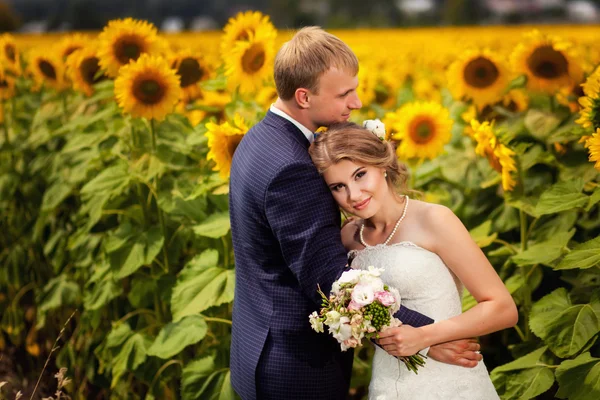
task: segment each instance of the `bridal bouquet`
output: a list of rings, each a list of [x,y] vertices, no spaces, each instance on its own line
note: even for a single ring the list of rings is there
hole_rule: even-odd
[[[326,296],[319,287],[318,291],[322,297],[322,307],[319,313],[313,312],[309,318],[312,329],[318,332],[324,332],[324,326],[328,326],[328,331],[340,344],[342,352],[362,345],[362,339],[378,338],[378,334],[385,327],[399,326],[401,322],[392,315],[400,309],[400,296],[397,290],[384,284],[380,277],[382,270],[371,266],[366,270],[353,270],[345,271],[337,281],[333,283],[330,296]],[[424,365],[424,359],[419,353],[408,357],[398,357],[406,366],[410,370],[417,373],[417,368]]]

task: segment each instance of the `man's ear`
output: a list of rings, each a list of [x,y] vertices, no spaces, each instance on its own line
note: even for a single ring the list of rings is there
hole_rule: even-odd
[[[309,108],[309,98],[311,94],[310,94],[309,90],[308,90],[304,88],[297,88],[295,92],[295,99],[298,105],[301,109],[305,109]]]

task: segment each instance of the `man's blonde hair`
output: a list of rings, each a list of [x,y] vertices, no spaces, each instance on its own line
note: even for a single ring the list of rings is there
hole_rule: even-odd
[[[337,69],[346,71],[354,75],[358,73],[358,61],[356,56],[345,43],[335,36],[316,26],[301,28],[291,40],[285,43],[278,52],[275,59],[274,72],[274,78],[278,95],[282,100],[288,100],[294,97],[296,89],[304,88],[317,93],[319,78],[328,70],[333,67]]]

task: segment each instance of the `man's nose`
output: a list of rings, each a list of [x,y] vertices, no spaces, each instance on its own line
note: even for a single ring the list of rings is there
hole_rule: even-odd
[[[355,92],[350,99],[348,106],[351,110],[358,109],[362,108],[362,103],[359,98],[357,93]]]

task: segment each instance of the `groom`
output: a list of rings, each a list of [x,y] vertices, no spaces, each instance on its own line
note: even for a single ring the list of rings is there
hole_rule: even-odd
[[[315,26],[302,29],[280,49],[275,60],[274,75],[279,98],[263,119],[247,133],[236,150],[232,163],[230,187],[230,214],[236,265],[236,282],[231,343],[231,381],[235,390],[244,400],[295,399],[325,400],[346,399],[349,388],[353,356],[352,351],[341,352],[339,345],[330,335],[313,332],[307,316],[320,307],[321,299],[317,292],[318,284],[326,294],[347,265],[347,255],[340,238],[340,212],[329,190],[312,163],[307,150],[318,127],[348,120],[351,111],[362,107],[357,94],[358,60],[348,46],[336,37]],[[479,361],[478,345],[466,340],[431,347],[427,355],[440,361],[472,367]],[[430,318],[403,307],[396,316],[406,324],[420,326],[433,322]]]

